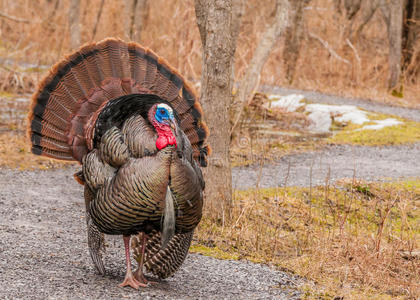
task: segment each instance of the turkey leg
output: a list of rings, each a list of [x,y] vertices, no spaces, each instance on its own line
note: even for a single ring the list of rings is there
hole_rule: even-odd
[[[151,284],[156,284],[157,282],[150,281],[146,279],[143,273],[143,269],[144,257],[145,249],[147,241],[147,237],[145,233],[141,233],[141,253],[140,258],[141,259],[137,260],[138,264],[138,267],[134,274],[135,279],[139,281],[141,283],[146,284],[150,283]]]
[[[124,281],[118,286],[122,287],[127,286],[131,286],[132,288],[137,289],[141,286],[146,287],[147,285],[138,281],[133,275],[131,268],[130,251],[130,236],[123,236],[124,244],[125,248],[126,260],[127,269]]]

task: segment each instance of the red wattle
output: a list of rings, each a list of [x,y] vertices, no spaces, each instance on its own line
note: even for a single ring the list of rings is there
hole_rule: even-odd
[[[169,145],[175,145],[175,147],[177,146],[176,139],[173,135],[159,135],[157,140],[156,141],[156,146],[159,151]]]
[[[157,140],[156,141],[156,146],[158,150],[160,150],[164,148],[168,145],[168,139],[164,136],[159,136]]]
[[[171,130],[169,126],[160,124],[155,120],[152,123],[156,130],[158,135],[158,137],[156,141],[156,147],[159,151],[160,150],[168,146],[169,145],[175,145],[177,148],[177,144],[176,139]]]

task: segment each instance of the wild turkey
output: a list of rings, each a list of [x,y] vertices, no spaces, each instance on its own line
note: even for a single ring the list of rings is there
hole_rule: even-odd
[[[210,149],[206,142],[208,130],[202,119],[202,110],[192,89],[182,76],[165,61],[151,51],[135,43],[128,43],[115,39],[107,39],[83,47],[54,66],[48,75],[42,81],[37,92],[33,96],[29,119],[29,133],[33,153],[63,160],[78,160],[82,165],[82,170],[74,177],[84,186],[89,250],[94,264],[100,273],[105,274],[102,258],[102,250],[104,246],[104,234],[123,235],[126,255],[127,273],[121,286],[143,287],[148,283],[143,274],[143,264],[153,273],[163,278],[172,275],[184,260],[191,242],[193,231],[201,219],[204,183],[199,165],[204,168]],[[130,236],[140,234],[133,241],[135,256],[139,263],[139,269],[132,275],[130,259]]]

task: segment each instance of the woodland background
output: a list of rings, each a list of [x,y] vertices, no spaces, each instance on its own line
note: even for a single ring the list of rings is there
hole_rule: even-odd
[[[0,5],[0,78],[16,78],[6,83],[2,79],[1,90],[24,89],[31,91],[32,85],[17,77],[36,77],[40,74],[22,74],[25,69],[51,65],[66,53],[84,43],[99,40],[109,36],[116,36],[126,40],[133,39],[152,49],[165,58],[190,80],[198,83],[201,73],[201,43],[194,10],[194,1],[143,1],[107,1],[103,0],[77,1],[50,0],[40,1],[19,0],[14,1],[1,0]],[[275,46],[262,70],[260,84],[315,90],[341,95],[376,99],[380,101],[395,102],[418,107],[420,88],[420,41],[417,37],[412,43],[411,58],[404,66],[406,70],[396,82],[389,84],[389,63],[390,45],[388,37],[389,19],[386,6],[395,2],[405,5],[405,1],[309,0],[303,1],[301,26],[291,28],[292,34],[283,34]],[[274,1],[260,1],[248,0],[245,4],[235,55],[235,77],[237,81],[241,78],[266,27],[272,23],[274,18]],[[396,98],[389,95],[390,88],[396,88],[396,95],[404,98]],[[134,17],[127,12],[127,7],[136,7]],[[79,5],[79,14],[72,12],[71,5]],[[292,45],[293,34],[298,36],[300,42]],[[293,20],[289,20],[290,27],[297,26]],[[69,23],[77,24],[70,29]],[[419,23],[414,23],[418,32]],[[22,63],[29,64],[27,68]]]
[[[283,187],[231,192],[229,150],[229,143],[236,138],[229,125],[234,127],[241,115],[242,107],[250,104],[254,91],[267,86],[278,86],[295,89],[312,90],[348,97],[356,97],[420,109],[420,0],[306,0],[294,1],[188,0],[182,1],[148,0],[0,0],[0,105],[6,107],[0,123],[0,166],[8,168],[33,168],[46,169],[62,167],[61,163],[31,155],[25,135],[28,98],[52,64],[83,44],[113,36],[126,40],[135,40],[163,57],[203,93],[206,101],[202,99],[212,134],[210,143],[215,150],[212,157],[226,159],[220,166],[209,166],[221,170],[221,175],[206,178],[207,189],[223,206],[207,207],[204,218],[196,232],[196,239],[192,250],[221,258],[242,259],[268,263],[316,282],[316,286],[306,287],[308,296],[337,299],[396,298],[416,298],[420,295],[418,242],[420,185],[419,181],[400,183],[369,183],[353,180],[340,182],[333,188],[327,180],[325,186],[303,188]],[[233,98],[229,84],[222,85],[213,71],[218,62],[232,69],[222,71],[233,83]],[[205,53],[218,53],[219,57],[203,56],[202,41],[212,38]],[[236,15],[231,20],[220,14],[218,19],[207,20],[214,11]],[[209,24],[228,37],[237,36],[236,47],[230,38],[225,38],[208,29]],[[222,54],[234,52],[234,63]],[[285,122],[296,123],[295,115],[289,115]],[[213,85],[200,84],[207,75]],[[244,9],[231,9],[241,2]],[[223,97],[208,97],[213,91]],[[215,10],[213,2],[224,9]],[[223,118],[224,126],[218,126]],[[224,40],[226,45],[218,47]]]

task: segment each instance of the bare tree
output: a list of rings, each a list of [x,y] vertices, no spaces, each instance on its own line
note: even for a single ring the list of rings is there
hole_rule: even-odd
[[[244,106],[252,100],[253,91],[256,90],[259,84],[260,74],[264,65],[287,24],[289,5],[288,0],[276,0],[274,12],[275,17],[272,23],[266,27],[266,29],[258,43],[248,67],[247,68],[244,76],[239,84],[232,108],[231,114],[233,117],[233,122],[231,131],[233,133],[241,117]]]
[[[239,30],[236,18],[239,14],[234,13],[237,5],[242,5],[241,1],[229,0],[195,0],[195,7],[197,22],[202,42],[203,56],[201,86],[201,101],[210,131],[209,142],[213,150],[208,167],[204,170],[206,179],[206,204],[217,208],[213,211],[229,213],[231,204],[231,172],[229,151],[230,141],[230,127],[228,111],[232,96],[232,78],[231,74],[237,37]]]
[[[360,34],[365,26],[372,18],[375,13],[379,7],[382,1],[378,0],[373,0],[371,1],[365,1],[363,7],[362,5],[361,14],[361,21],[358,26],[354,32],[355,37],[358,38]]]
[[[301,42],[303,38],[304,30],[304,26],[303,10],[306,5],[308,5],[311,0],[296,0],[290,2],[291,6],[290,13],[290,22],[285,31],[285,43],[283,51],[283,62],[285,66],[285,75],[288,82],[291,83],[293,82],[295,72],[297,63],[299,57]]]
[[[359,0],[339,0],[336,2],[337,9],[339,13],[344,14],[346,18],[349,22],[346,35],[350,39],[358,38],[365,25],[370,21],[382,2],[382,0],[361,1]],[[356,22],[356,19],[359,19],[359,22]],[[352,28],[356,25],[356,29]],[[359,18],[356,17],[359,16]]]
[[[400,80],[401,71],[402,49],[402,36],[403,14],[403,0],[382,0],[382,5],[381,7],[387,27],[388,36],[389,44],[389,55],[388,59],[389,63],[389,71],[388,88],[391,90],[396,88]]]
[[[92,36],[91,40],[94,40],[97,32],[97,28],[101,17],[105,0],[101,0],[101,1],[97,14],[94,26],[92,32]]]
[[[352,19],[353,19],[360,9],[362,4],[362,0],[335,0],[334,3],[338,12],[341,13],[345,13],[347,19],[351,20]]]
[[[25,19],[14,17],[16,16],[12,16],[0,11],[0,17],[3,18],[16,22],[27,23],[31,23],[31,21]]]
[[[76,48],[80,47],[81,43],[80,22],[80,0],[71,0],[70,2],[69,11],[69,15],[68,13],[69,19],[70,41],[70,45],[72,49],[76,49]]]
[[[417,75],[420,71],[420,53],[415,54],[416,47],[420,47],[420,0],[405,0],[402,40],[403,71],[410,74],[405,75]]]
[[[141,33],[146,23],[148,15],[149,9],[149,0],[124,0],[125,19],[124,20],[125,34],[126,38],[137,42],[141,41]]]

